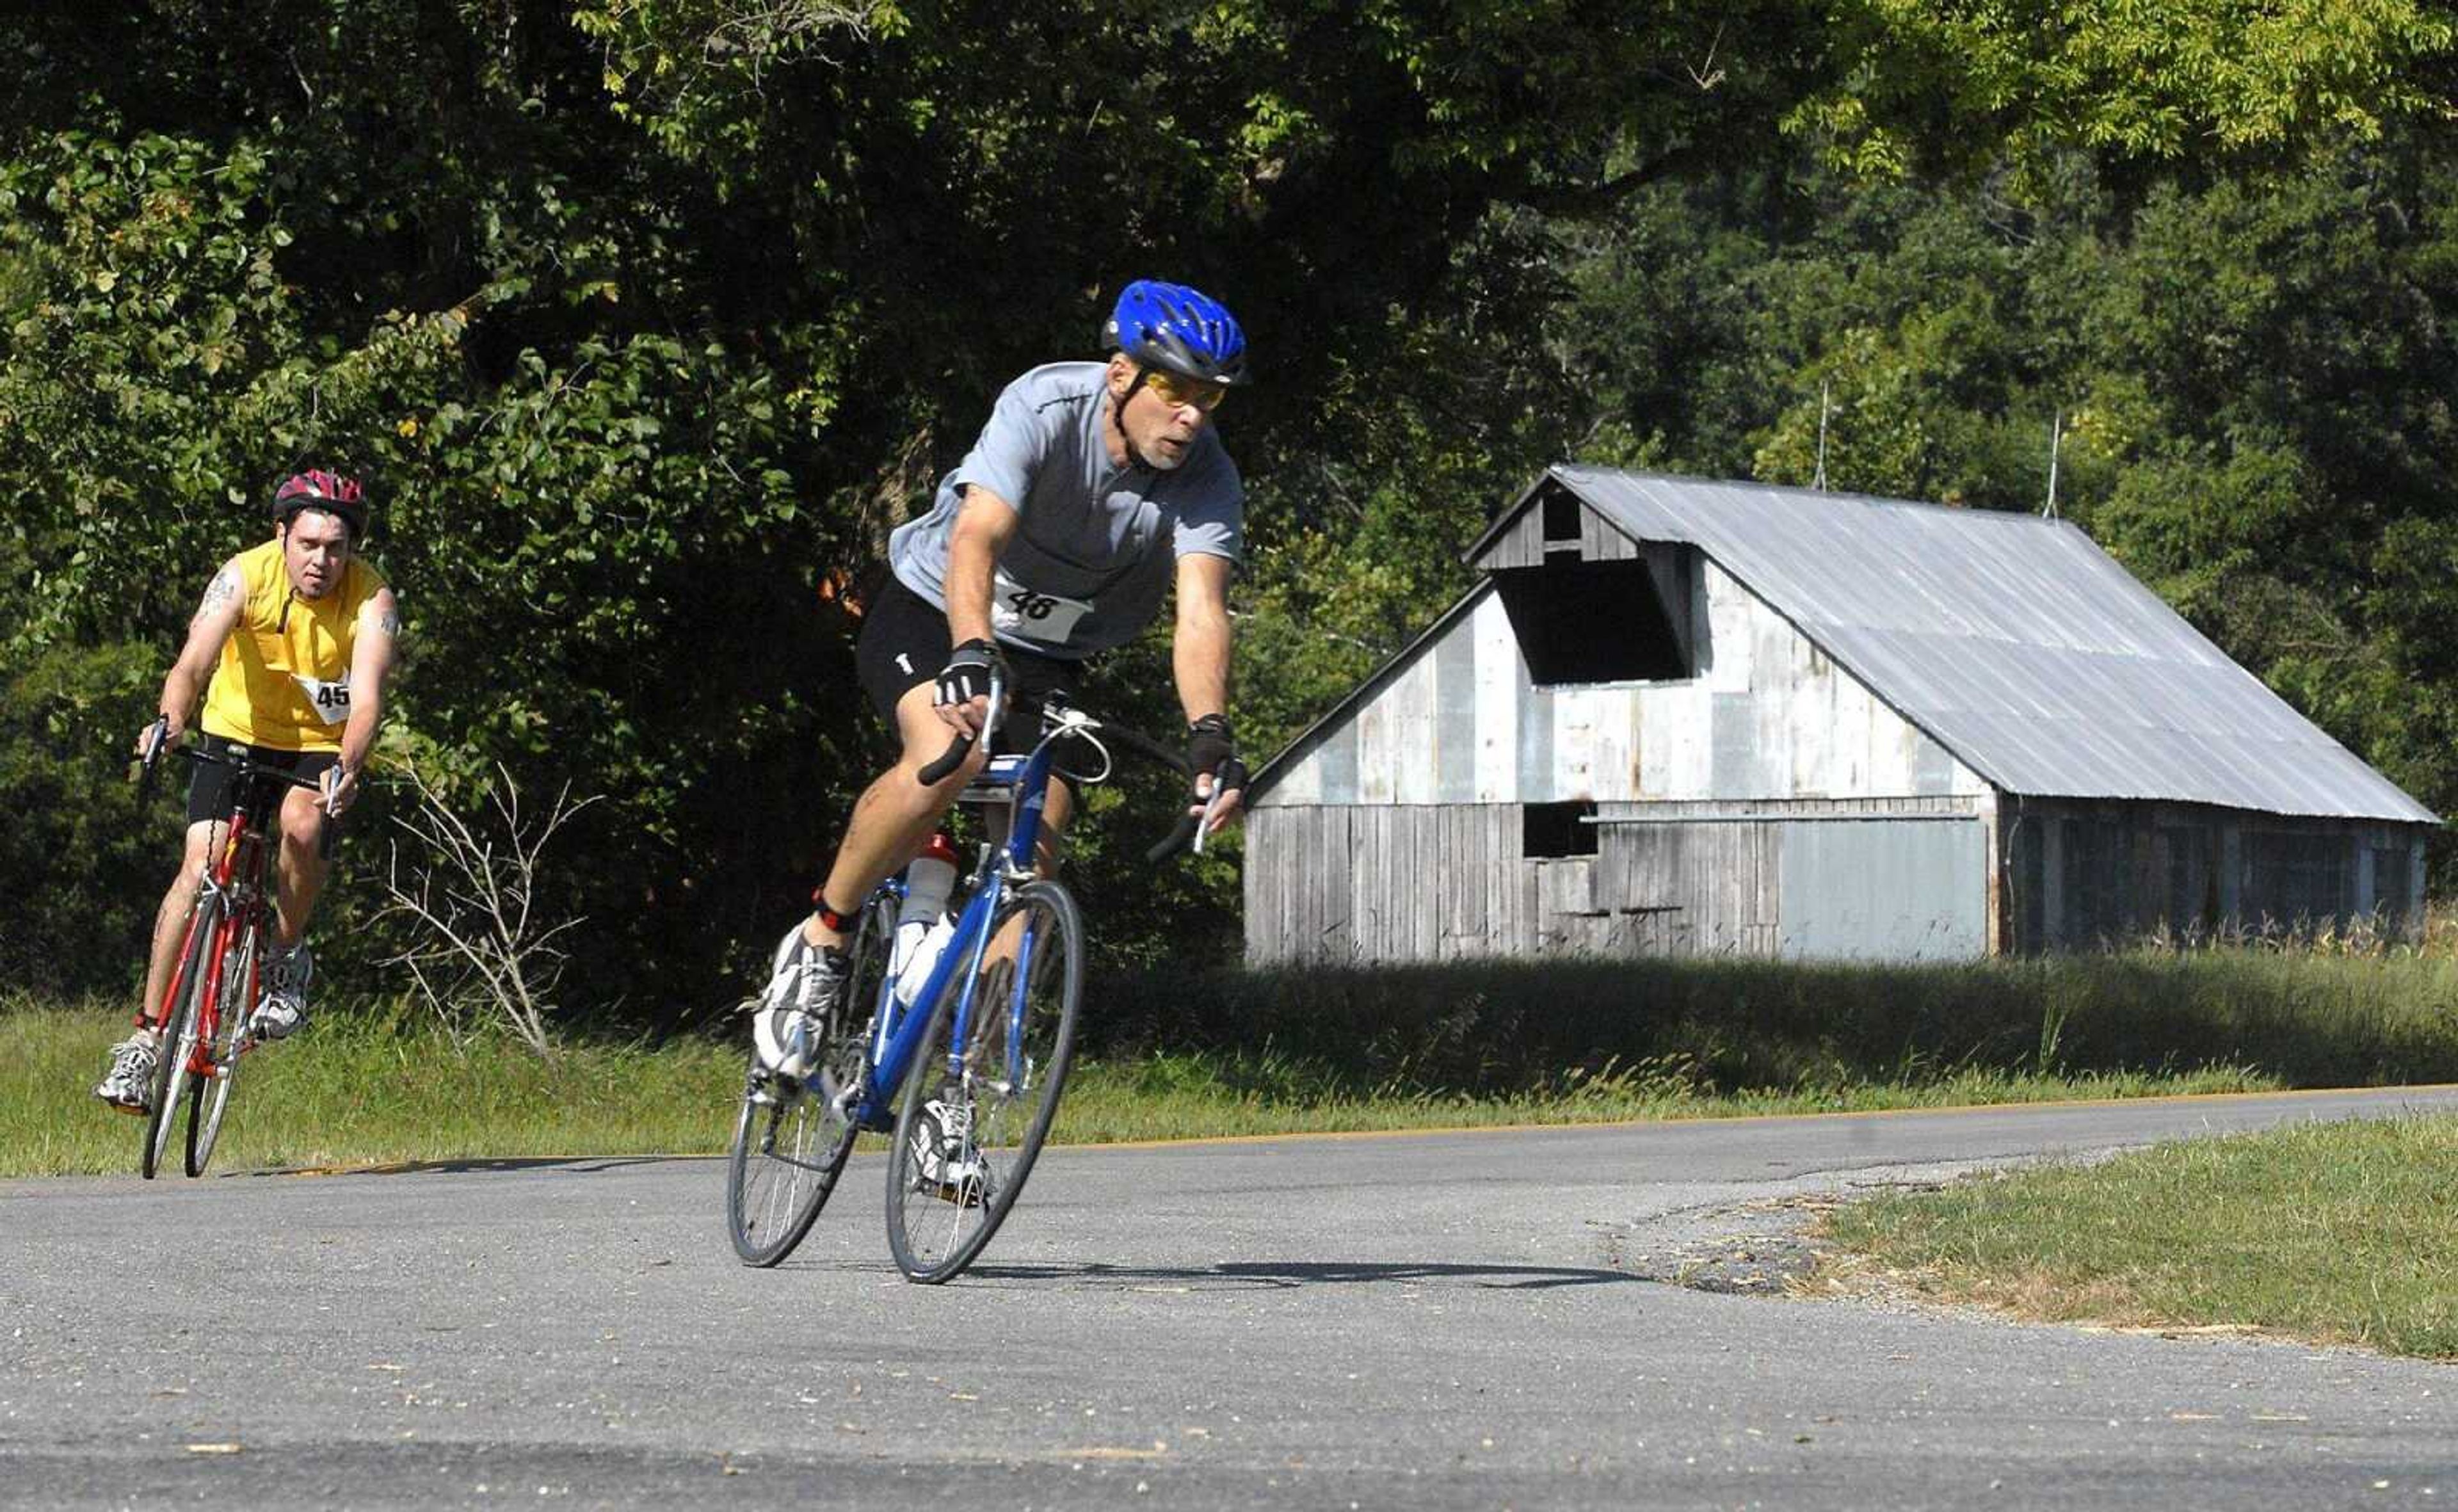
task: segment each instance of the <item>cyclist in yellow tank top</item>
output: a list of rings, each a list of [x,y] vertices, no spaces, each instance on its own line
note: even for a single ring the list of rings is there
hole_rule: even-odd
[[[290,478],[275,491],[275,537],[228,560],[210,582],[160,694],[159,717],[174,741],[183,734],[203,693],[202,741],[320,781],[320,793],[293,789],[282,803],[278,868],[280,942],[266,963],[264,993],[251,1014],[251,1030],[262,1038],[281,1038],[303,1023],[310,958],[302,936],[327,870],[317,847],[323,814],[344,814],[359,795],[359,775],[373,746],[400,626],[395,597],[374,568],[355,555],[367,522],[366,503],[356,480],[311,470]],[[113,1048],[113,1065],[94,1094],[115,1108],[145,1112],[161,1029],[151,1020],[182,937],[218,821],[228,815],[228,767],[198,762],[190,787],[183,862],[158,911],[136,1031]]]

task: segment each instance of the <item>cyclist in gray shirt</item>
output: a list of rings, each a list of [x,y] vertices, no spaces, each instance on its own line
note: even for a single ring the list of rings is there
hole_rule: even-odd
[[[1176,590],[1173,663],[1196,776],[1190,802],[1218,828],[1236,819],[1246,777],[1225,715],[1231,639],[1225,595],[1242,546],[1242,483],[1211,425],[1212,410],[1245,375],[1243,333],[1224,306],[1187,287],[1141,280],[1123,290],[1103,335],[1113,353],[1106,362],[1053,363],[1028,372],[1006,387],[972,449],[940,486],[932,510],[891,535],[892,581],[867,609],[856,658],[866,693],[902,740],[901,759],[862,795],[810,918],[780,943],[756,1038],[772,1069],[792,1071],[786,1047],[809,1042],[797,1020],[824,1015],[842,998],[848,970],[844,947],[861,901],[916,853],[1009,731],[992,732],[946,780],[925,787],[919,776],[956,737],[981,735],[990,666],[1008,667],[1015,747],[1030,747],[1046,694],[1071,691],[1084,658],[1133,639]],[[1073,806],[1064,783],[1052,781],[1042,822],[1053,839]]]

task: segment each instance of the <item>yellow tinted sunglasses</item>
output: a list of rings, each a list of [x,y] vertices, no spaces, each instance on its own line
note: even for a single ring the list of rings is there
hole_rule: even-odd
[[[1227,388],[1222,384],[1181,375],[1170,370],[1156,367],[1148,367],[1142,370],[1146,384],[1171,406],[1189,404],[1207,413],[1217,408],[1226,396]]]

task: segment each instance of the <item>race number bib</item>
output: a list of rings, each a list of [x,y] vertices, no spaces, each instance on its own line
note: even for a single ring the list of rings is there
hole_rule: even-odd
[[[991,610],[993,630],[1006,634],[1054,645],[1066,643],[1078,622],[1093,609],[1091,603],[1024,588],[1002,571],[995,573]]]
[[[340,679],[328,682],[294,673],[294,678],[322,721],[327,725],[341,724],[346,720],[350,711],[350,694],[349,680],[346,674]]]

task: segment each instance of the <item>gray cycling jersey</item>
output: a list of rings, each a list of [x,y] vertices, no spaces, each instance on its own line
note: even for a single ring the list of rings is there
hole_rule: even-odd
[[[941,482],[933,509],[892,532],[889,564],[899,581],[944,611],[948,549],[965,485],[978,486],[1017,507],[1021,527],[1001,556],[993,588],[993,633],[1003,643],[1060,658],[1078,659],[1133,639],[1159,611],[1178,556],[1208,553],[1238,561],[1242,548],[1242,485],[1234,465],[1208,425],[1180,467],[1170,471],[1112,464],[1103,437],[1103,362],[1070,362],[1038,366],[1007,385],[969,454]]]

